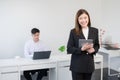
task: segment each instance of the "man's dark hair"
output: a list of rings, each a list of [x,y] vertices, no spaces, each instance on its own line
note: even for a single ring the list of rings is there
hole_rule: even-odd
[[[36,28],[33,28],[31,31],[32,34],[40,33],[40,30]]]

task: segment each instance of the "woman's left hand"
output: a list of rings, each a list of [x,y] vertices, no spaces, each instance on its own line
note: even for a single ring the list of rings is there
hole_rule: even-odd
[[[86,51],[90,54],[95,52],[95,49],[93,48],[91,48]]]

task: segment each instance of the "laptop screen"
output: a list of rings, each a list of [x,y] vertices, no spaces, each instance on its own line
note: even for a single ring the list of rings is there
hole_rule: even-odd
[[[51,52],[52,51],[36,51],[38,52],[34,52],[33,59],[33,60],[42,59],[49,59]]]

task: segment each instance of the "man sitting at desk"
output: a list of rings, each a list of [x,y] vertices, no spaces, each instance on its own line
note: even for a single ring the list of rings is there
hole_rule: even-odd
[[[33,53],[36,51],[47,51],[48,50],[46,46],[45,46],[41,40],[39,40],[39,37],[40,33],[39,29],[35,28],[34,27],[31,31],[32,37],[33,39],[29,41],[25,44],[24,51],[25,58],[32,58],[33,57]],[[48,69],[42,69],[40,70],[34,70],[24,71],[23,73],[26,79],[28,80],[32,80],[31,76],[33,76],[31,75],[37,72],[38,73],[37,80],[41,80],[43,76],[47,76],[47,73]]]

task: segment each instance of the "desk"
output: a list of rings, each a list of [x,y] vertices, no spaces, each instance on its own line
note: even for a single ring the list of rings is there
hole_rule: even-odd
[[[103,80],[103,56],[101,55],[96,54],[96,56],[94,56],[95,63],[100,63],[102,65],[100,66],[101,72],[101,80]],[[97,68],[96,65],[95,68]]]
[[[58,54],[56,55],[52,55],[50,59],[40,60],[34,60],[21,58],[19,59],[4,59],[0,60],[0,64],[3,64],[1,65],[0,66],[0,80],[10,80],[8,79],[15,80],[20,80],[20,72],[23,71],[28,70],[41,69],[50,68],[49,75],[49,80],[72,80],[71,76],[71,72],[69,70],[71,55],[62,54]],[[101,64],[101,80],[102,80],[103,70],[103,59],[101,55],[96,55],[95,58],[95,62],[100,62]],[[65,74],[67,75],[63,75],[63,73]]]
[[[50,72],[51,74],[49,78],[49,80],[58,80],[56,79],[57,77],[56,78],[57,71],[57,67],[56,69],[57,64],[56,60],[51,59],[39,60],[34,60],[21,58],[19,59],[12,59],[0,60],[0,64],[3,64],[1,65],[0,66],[0,79],[3,80],[10,80],[8,79],[15,80],[20,80],[20,72],[23,71],[28,70],[41,69],[50,68]]]
[[[105,48],[100,48],[100,50],[98,50],[108,55],[108,66],[107,67],[108,67],[108,74],[110,76],[118,75],[119,73],[117,71],[119,71],[120,68],[120,66],[116,66],[119,65],[120,63],[117,63],[117,61],[113,62],[113,59],[115,59],[116,58],[117,59],[117,57],[120,57],[120,50],[106,50]],[[114,73],[111,72],[111,69],[115,71]],[[117,64],[114,64],[114,63],[117,63]],[[112,64],[113,64],[113,65]]]

